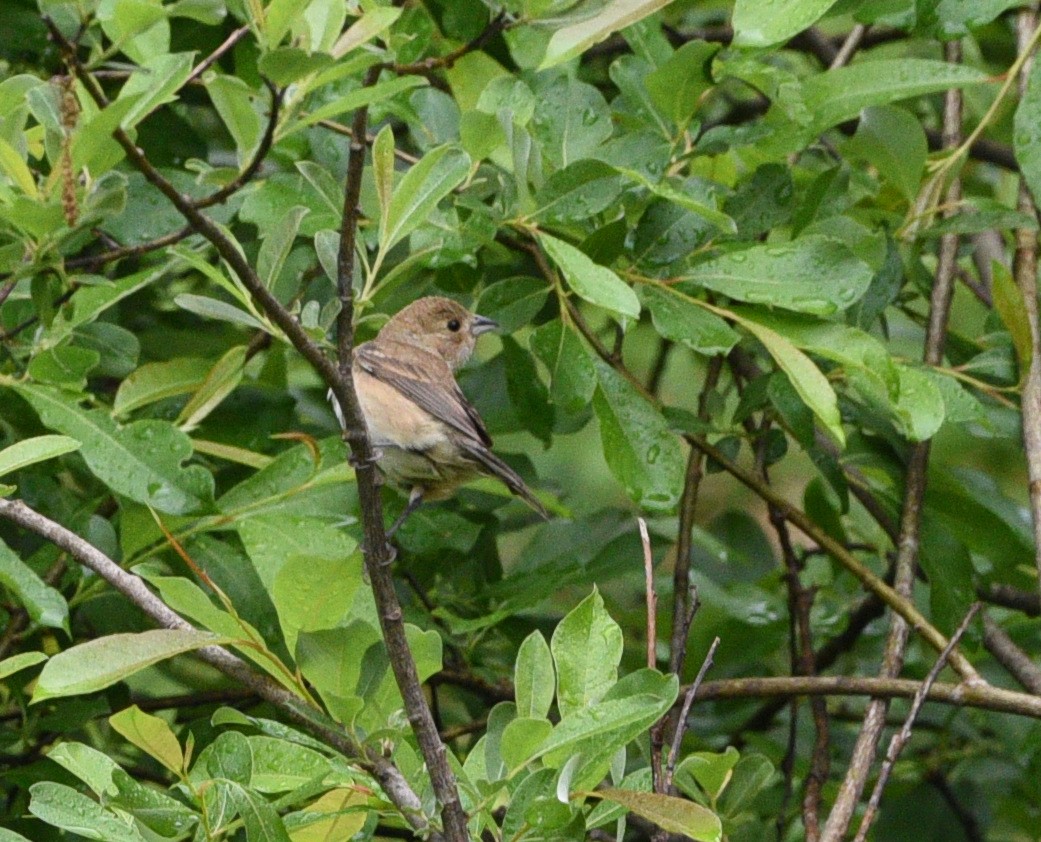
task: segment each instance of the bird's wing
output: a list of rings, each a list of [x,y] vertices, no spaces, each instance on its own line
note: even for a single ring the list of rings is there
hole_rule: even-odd
[[[384,340],[379,342],[367,342],[354,350],[354,362],[368,374],[395,389],[431,415],[465,436],[486,447],[491,447],[492,441],[476,409],[471,405],[457,385],[452,370],[440,355],[415,345]]]

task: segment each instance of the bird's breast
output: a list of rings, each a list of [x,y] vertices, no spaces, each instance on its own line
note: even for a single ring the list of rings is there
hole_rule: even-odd
[[[448,437],[445,425],[395,389],[356,367],[354,371],[354,382],[371,441],[375,447],[395,446],[407,450],[431,450],[447,444]]]

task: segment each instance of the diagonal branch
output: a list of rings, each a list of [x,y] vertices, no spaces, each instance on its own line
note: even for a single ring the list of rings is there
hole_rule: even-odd
[[[385,792],[417,830],[429,830],[419,799],[394,765],[374,749],[363,747],[319,711],[308,706],[297,696],[267,676],[255,671],[243,661],[222,646],[208,646],[195,653],[230,678],[277,707],[304,730],[365,767],[378,779]],[[188,630],[194,628],[151,592],[140,577],[124,569],[97,548],[60,524],[47,518],[20,501],[0,498],[0,516],[44,538],[66,552],[79,563],[93,571],[126,597],[161,628]]]

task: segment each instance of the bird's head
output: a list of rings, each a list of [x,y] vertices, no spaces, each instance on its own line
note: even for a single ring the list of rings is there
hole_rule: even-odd
[[[473,351],[476,338],[481,334],[499,327],[494,320],[473,313],[454,301],[443,297],[429,296],[417,300],[400,311],[388,321],[380,331],[381,337],[418,344],[437,352],[445,359],[454,371],[468,360]]]

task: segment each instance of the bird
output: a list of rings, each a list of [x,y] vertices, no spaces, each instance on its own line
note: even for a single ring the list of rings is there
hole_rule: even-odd
[[[498,322],[472,312],[452,299],[428,295],[413,302],[388,319],[375,338],[354,348],[351,374],[372,446],[377,453],[377,465],[387,481],[410,492],[407,507],[387,531],[389,538],[423,502],[449,499],[461,485],[483,474],[495,477],[546,520],[549,513],[517,473],[491,451],[492,440],[476,408],[467,399],[455,380],[455,372],[469,359],[480,335],[498,328]],[[341,426],[345,424],[337,401],[332,401]]]

